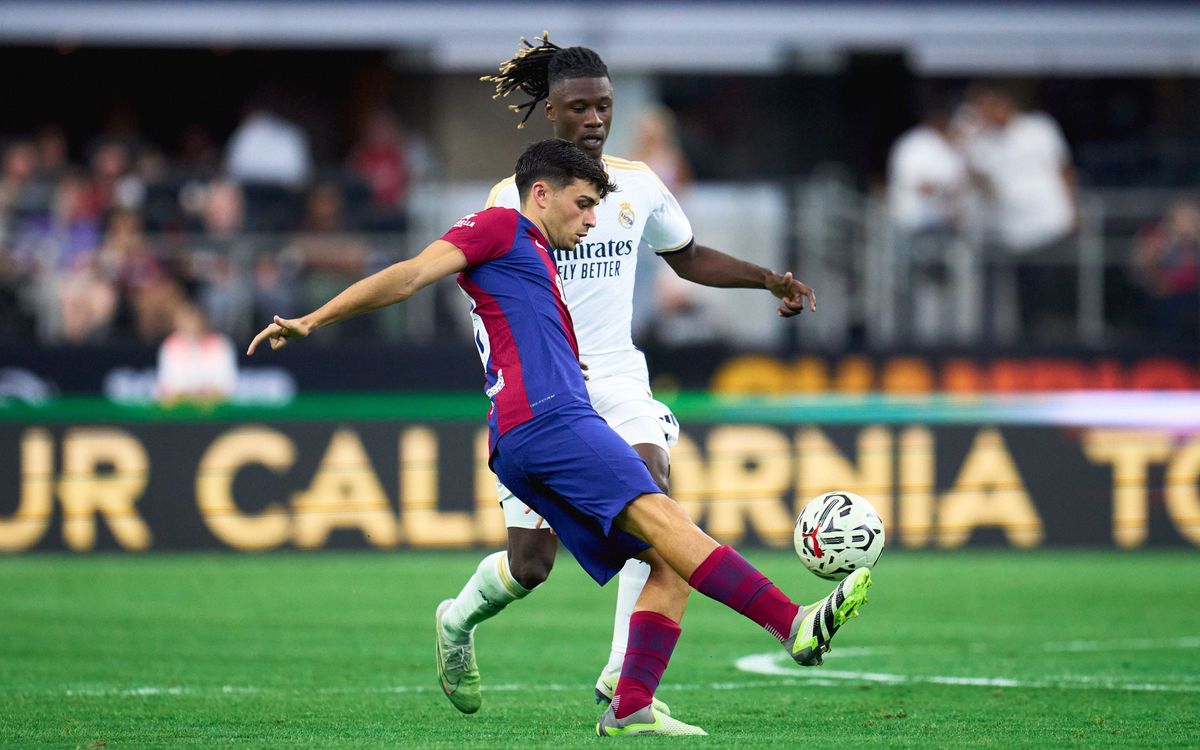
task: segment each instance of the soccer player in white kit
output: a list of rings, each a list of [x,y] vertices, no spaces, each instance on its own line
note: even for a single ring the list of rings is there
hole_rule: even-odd
[[[492,77],[500,96],[519,89],[533,98],[512,110],[527,110],[521,126],[541,100],[556,137],[571,141],[592,157],[602,161],[611,181],[620,188],[597,205],[597,225],[576,248],[554,250],[588,379],[587,388],[595,410],[637,451],[664,492],[668,491],[669,449],[678,439],[679,424],[666,406],[652,398],[645,356],[633,345],[631,333],[636,254],[643,242],[670,265],[681,278],[713,287],[766,289],[780,299],[778,314],[787,318],[816,307],[813,291],[787,273],[780,274],[695,243],[689,221],[672,194],[645,164],[602,154],[612,116],[613,90],[605,64],[594,51],[581,47],[560,48],[543,35],[538,46],[526,45]],[[508,548],[485,558],[456,598],[442,602],[436,613],[440,681],[445,694],[459,711],[473,714],[481,705],[480,679],[474,653],[473,628],[545,581],[553,565],[558,543],[548,526],[502,485],[497,484],[508,530]],[[630,618],[649,573],[648,564],[632,558],[620,573],[611,654],[595,685],[596,700],[611,700],[624,658]],[[511,177],[494,186],[486,205],[519,208],[517,189]],[[668,708],[655,698],[654,707],[669,714]]]

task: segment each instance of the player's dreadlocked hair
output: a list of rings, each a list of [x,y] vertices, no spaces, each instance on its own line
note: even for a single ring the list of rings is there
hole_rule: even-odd
[[[544,31],[536,47],[522,36],[521,45],[513,58],[501,64],[498,76],[482,76],[481,80],[495,83],[496,92],[493,98],[505,97],[518,90],[532,97],[528,102],[508,106],[514,112],[526,111],[517,128],[523,128],[538,103],[548,98],[551,86],[558,80],[587,77],[609,77],[608,69],[597,53],[585,47],[574,47],[562,48],[548,40],[548,31]]]

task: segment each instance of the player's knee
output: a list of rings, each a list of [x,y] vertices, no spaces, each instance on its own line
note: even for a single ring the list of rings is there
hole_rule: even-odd
[[[678,504],[666,495],[656,493],[642,495],[629,504],[616,519],[615,524],[618,528],[640,537],[654,546],[667,537],[682,530],[690,522]]]
[[[670,488],[669,484],[670,471],[669,454],[657,446],[646,444],[635,445],[635,450],[644,461],[652,478],[664,494],[669,494]]]
[[[685,603],[692,590],[690,584],[673,570],[668,567],[661,571],[651,572],[655,577],[656,583],[669,593],[671,598]]]
[[[554,561],[554,556],[527,555],[509,559],[510,572],[513,577],[524,589],[531,590],[540,585],[549,577]]]

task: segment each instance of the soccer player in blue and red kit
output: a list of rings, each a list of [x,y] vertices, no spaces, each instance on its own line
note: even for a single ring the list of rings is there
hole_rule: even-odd
[[[405,300],[420,289],[454,272],[470,303],[476,338],[485,369],[492,468],[502,482],[530,507],[548,521],[582,567],[601,585],[610,580],[631,556],[646,561],[651,570],[630,622],[629,643],[614,698],[595,728],[601,736],[705,734],[703,730],[658,711],[651,702],[681,631],[679,626],[691,587],[733,608],[778,638],[796,662],[806,666],[819,664],[836,630],[865,603],[871,575],[867,569],[855,570],[825,598],[808,607],[795,604],[732,548],[720,545],[694,524],[675,501],[661,493],[642,459],[591,407],[578,359],[578,348],[552,249],[573,246],[595,226],[595,207],[613,187],[601,165],[569,141],[553,139],[531,145],[521,156],[514,171],[522,209],[493,208],[465,217],[418,255],[357,282],[317,310],[296,320],[277,317],[250,342],[248,355],[265,341],[274,349],[338,321]]]

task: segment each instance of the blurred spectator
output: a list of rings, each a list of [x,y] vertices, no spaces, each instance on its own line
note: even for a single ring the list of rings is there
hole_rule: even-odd
[[[202,232],[193,244],[191,256],[191,275],[197,286],[196,295],[209,323],[218,330],[241,337],[253,326],[253,295],[252,282],[243,271],[255,262],[255,255],[271,250],[260,241],[260,235],[246,232],[244,196],[241,187],[231,180],[220,179],[210,182],[204,191],[201,212]]]
[[[275,252],[263,252],[256,256],[252,272],[253,280],[253,319],[251,327],[258,321],[271,320],[273,315],[278,314],[285,317],[293,317],[298,314],[295,298],[295,275],[289,267],[282,263]]]
[[[233,342],[225,335],[212,331],[200,309],[187,301],[181,301],[173,308],[173,330],[163,341],[158,352],[157,387],[159,401],[168,405],[184,401],[217,403],[227,400],[235,390],[237,378],[237,357]]]
[[[42,128],[38,133],[36,139],[36,145],[38,157],[38,174],[40,179],[47,182],[55,182],[69,167],[69,150],[65,133],[60,125],[51,124]]]
[[[87,212],[85,204],[86,183],[81,175],[67,171],[55,187],[51,205],[20,223],[13,234],[3,267],[4,284],[10,288],[9,295],[19,315],[36,314],[38,335],[46,343],[56,343],[64,338],[64,305],[70,306],[75,315],[72,319],[71,340],[77,343],[101,334],[111,322],[107,291],[101,288],[108,283],[95,266],[95,251],[101,240],[100,223]],[[87,296],[94,293],[96,305],[86,310],[72,295]]]
[[[151,145],[145,145],[138,150],[133,167],[133,173],[143,186],[147,187],[161,184],[167,181],[169,174],[169,164],[167,158],[160,149]]]
[[[5,148],[3,154],[3,162],[0,166],[0,221],[16,218],[34,213],[46,204],[46,196],[38,188],[35,178],[37,173],[37,153],[34,145],[31,141],[20,140],[12,143]]]
[[[147,343],[158,342],[173,329],[174,310],[181,296],[181,290],[177,281],[166,274],[143,231],[140,215],[135,210],[119,209],[111,214],[98,255],[99,267],[120,293],[122,305],[117,322],[119,326],[133,330],[141,341]]]
[[[646,163],[673,194],[677,196],[691,185],[692,169],[679,142],[677,122],[672,112],[664,106],[656,106],[646,110],[640,115],[636,124],[636,134],[631,159]]]
[[[62,341],[72,345],[103,342],[109,335],[119,304],[118,291],[101,269],[98,256],[93,253],[84,256],[72,267],[50,280],[54,287],[54,293],[57,303],[57,318]]]
[[[252,231],[275,232],[293,230],[299,222],[302,211],[300,205],[301,191],[308,186],[314,172],[308,137],[303,129],[278,113],[282,107],[280,94],[268,90],[257,97],[259,103],[248,109],[246,116],[230,138],[225,155],[225,174],[242,185],[246,204],[247,228]]]
[[[203,175],[215,174],[221,168],[221,155],[219,147],[205,127],[199,124],[190,124],[184,128],[179,138],[179,166],[185,172]]]
[[[700,346],[713,343],[718,340],[718,332],[703,303],[697,300],[694,284],[683,279],[672,271],[658,274],[654,286],[654,312],[647,324],[643,335],[654,344],[675,347]]]
[[[1078,225],[1076,182],[1068,147],[1057,122],[1042,112],[1021,112],[1012,93],[992,84],[974,84],[968,91],[967,127],[972,129],[967,142],[968,162],[982,182],[991,212],[992,227],[1009,262],[1017,263],[1017,282],[1022,336],[1040,338],[1043,343],[1055,343],[1071,333],[1071,316],[1076,301],[1077,278],[1075,249],[1072,235]]]
[[[1135,277],[1150,298],[1151,312],[1157,338],[1166,343],[1195,343],[1200,336],[1200,229],[1200,205],[1191,200],[1181,200],[1170,208],[1161,222],[1141,234],[1136,241],[1132,260]]]
[[[635,316],[643,321],[641,333],[669,346],[680,346],[705,343],[713,339],[712,326],[705,316],[703,306],[697,299],[698,287],[680,279],[677,274],[650,252],[638,253],[638,283],[652,283],[655,295],[635,296]],[[644,109],[638,116],[635,125],[635,137],[630,158],[647,164],[663,184],[678,198],[691,186],[692,170],[679,142],[677,121],[671,110],[660,104]]]
[[[363,238],[347,231],[342,194],[336,185],[329,183],[319,183],[308,194],[303,231],[294,236],[285,251],[285,256],[301,269],[299,305],[305,309],[314,309],[361,277],[366,272],[369,250]],[[370,318],[364,317],[355,320],[361,322],[347,328],[339,335],[348,336],[359,335],[370,328]]]
[[[351,153],[350,166],[353,173],[368,185],[370,193],[370,225],[375,228],[402,231],[406,225],[406,204],[412,179],[406,134],[398,117],[388,110],[380,108],[373,111],[368,117],[362,137]]]
[[[51,204],[38,213],[22,222],[13,240],[13,256],[24,271],[31,275],[48,274],[74,267],[84,255],[89,254],[101,243],[100,223],[90,212],[86,203],[86,182],[79,173],[68,172],[60,179],[55,188]]]
[[[170,229],[179,229],[182,224],[182,217],[178,187],[171,179],[171,166],[165,154],[157,147],[146,145],[139,150],[134,163],[133,171],[140,194],[137,204],[141,208],[142,216],[148,230],[154,232],[160,232]]]
[[[93,150],[90,160],[90,175],[84,195],[84,212],[92,218],[101,219],[110,211],[119,208],[134,208],[140,203],[141,193],[136,178],[129,175],[131,156],[128,148],[123,142],[116,140],[103,140]]]
[[[937,343],[951,333],[954,320],[954,291],[948,283],[953,262],[952,252],[963,250],[958,234],[969,183],[967,165],[950,126],[951,108],[947,102],[930,99],[923,104],[921,123],[900,136],[892,148],[888,164],[888,210],[898,234],[897,285],[902,295],[897,315],[903,321],[908,321],[914,342],[924,344]]]
[[[240,182],[280,186],[295,190],[307,186],[313,171],[308,139],[302,128],[267,109],[260,107],[251,110],[233,133],[226,151],[225,168],[230,177]]]

